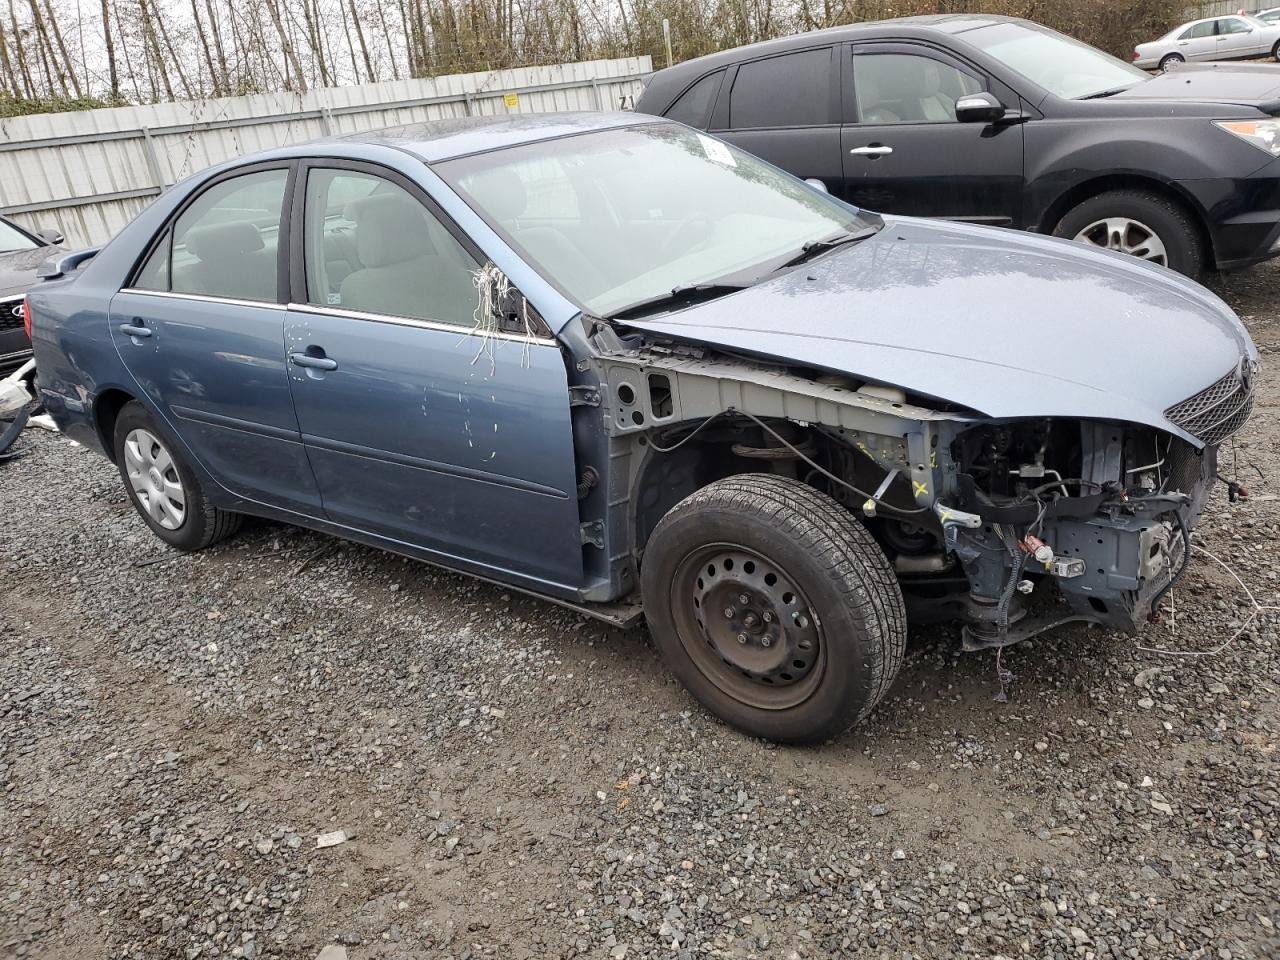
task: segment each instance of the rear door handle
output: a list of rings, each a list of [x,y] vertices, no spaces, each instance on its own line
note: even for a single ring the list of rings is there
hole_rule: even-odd
[[[289,361],[297,366],[326,371],[331,371],[338,369],[338,363],[333,359],[323,356],[314,356],[304,353],[289,353]]]
[[[894,149],[890,146],[880,145],[851,148],[850,155],[876,157],[892,154]]]
[[[153,331],[146,327],[140,318],[134,318],[133,322],[120,324],[118,328],[120,332],[134,338],[143,338],[152,336]]]

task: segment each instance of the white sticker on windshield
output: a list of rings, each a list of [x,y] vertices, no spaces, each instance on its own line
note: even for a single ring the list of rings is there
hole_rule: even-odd
[[[722,143],[699,133],[698,138],[707,157],[712,160],[736,168],[736,162],[730,150]]]

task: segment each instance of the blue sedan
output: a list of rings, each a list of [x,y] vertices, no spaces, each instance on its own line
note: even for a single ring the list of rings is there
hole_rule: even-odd
[[[52,259],[27,301],[43,399],[65,434],[110,456],[140,517],[163,542],[182,550],[204,549],[234,532],[245,513],[295,523],[484,577],[625,625],[644,613],[663,658],[702,704],[746,732],[792,743],[831,737],[865,716],[887,692],[904,656],[906,616],[959,618],[968,649],[1000,647],[1074,620],[1135,631],[1190,562],[1188,535],[1209,496],[1217,447],[1249,417],[1257,353],[1239,321],[1215,296],[1174,273],[1063,241],[969,226],[881,216],[845,204],[734,147],[674,122],[623,113],[450,120],[271,151],[201,172],[162,195],[104,248]]]

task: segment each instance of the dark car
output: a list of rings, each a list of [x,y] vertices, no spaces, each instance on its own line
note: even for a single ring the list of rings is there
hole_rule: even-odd
[[[822,739],[863,717],[889,688],[906,646],[904,611],[962,619],[968,648],[998,647],[1076,620],[1136,631],[1191,559],[1188,536],[1210,492],[1217,448],[1248,418],[1258,355],[1239,319],[1212,293],[1169,270],[1058,239],[858,211],[739,149],[672,121],[615,113],[471,118],[416,125],[245,157],[171,187],[103,249],[60,257],[28,297],[43,399],[65,435],[111,457],[139,514],[165,544],[195,551],[231,534],[245,513],[291,522],[472,573],[620,623],[643,609],[664,659],[704,705],[751,733],[788,741]]]
[[[56,251],[63,240],[62,234],[52,231],[30,232],[0,216],[0,375],[10,372],[25,363],[32,355],[31,345],[24,327],[23,306],[24,293],[36,282],[37,266]]]
[[[957,15],[898,19],[807,33],[702,57],[655,73],[635,108],[708,130],[801,177],[820,179],[830,192],[867,209],[1021,228],[1080,240],[1139,256],[1195,276],[1205,268],[1234,269],[1280,254],[1280,70],[1268,65],[1191,65],[1154,77],[1105,53],[1029,21],[991,16]]]

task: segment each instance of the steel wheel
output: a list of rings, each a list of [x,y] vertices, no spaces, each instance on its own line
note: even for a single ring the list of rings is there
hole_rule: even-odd
[[[741,546],[719,542],[693,551],[679,564],[671,586],[671,602],[679,639],[697,668],[722,691],[742,703],[762,709],[783,710],[806,701],[820,682],[825,668],[825,647],[821,623],[792,577],[779,564]]]
[[[135,428],[126,435],[124,446],[125,471],[132,489],[138,501],[149,516],[164,529],[175,530],[181,527],[186,517],[186,494],[172,456],[161,440],[154,434],[144,428]]]
[[[1168,254],[1164,243],[1152,228],[1137,220],[1126,217],[1110,217],[1090,223],[1075,235],[1075,240],[1127,254],[1164,266],[1168,266]]]

